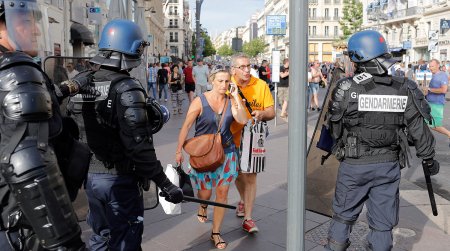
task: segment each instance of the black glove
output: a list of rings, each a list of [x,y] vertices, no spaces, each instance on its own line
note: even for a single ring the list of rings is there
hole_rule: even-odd
[[[172,203],[177,204],[183,201],[183,194],[182,189],[167,180],[166,185],[162,187],[161,188],[160,196],[163,197],[165,197],[165,200]]]
[[[439,173],[440,166],[439,162],[433,159],[422,160],[422,165],[426,173],[427,174],[431,176],[435,175]]]
[[[68,83],[75,85],[77,90],[75,94],[79,94],[77,93],[84,94],[88,94],[93,95],[100,96],[100,94],[95,88],[95,86],[92,81],[92,76],[88,75],[89,76],[86,76],[79,75],[68,81],[70,82]]]

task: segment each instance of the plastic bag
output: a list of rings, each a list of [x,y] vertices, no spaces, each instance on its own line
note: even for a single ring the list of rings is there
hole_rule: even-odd
[[[169,202],[165,200],[165,198],[158,195],[159,197],[159,201],[163,209],[166,214],[171,214],[175,215],[177,214],[181,214],[181,204],[174,204]],[[165,173],[167,177],[174,185],[179,186],[179,181],[180,179],[178,173],[174,167],[173,168],[172,164],[168,164],[166,168]],[[161,192],[161,190],[158,191]]]

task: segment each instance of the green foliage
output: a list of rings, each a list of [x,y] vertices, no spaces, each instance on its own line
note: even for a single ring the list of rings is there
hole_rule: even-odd
[[[258,38],[256,39],[249,41],[251,42],[245,43],[243,45],[243,52],[249,56],[251,57],[255,57],[260,53],[264,52],[264,50],[266,46],[264,41],[262,38]]]
[[[201,31],[201,36],[204,40],[205,41],[204,45],[205,44],[203,52],[202,57],[206,57],[217,54],[216,53],[216,50],[213,45],[207,31],[203,29]],[[194,55],[196,52],[196,34],[194,33],[192,37],[192,51]]]
[[[225,45],[223,45],[217,49],[217,53],[218,55],[226,57],[227,56],[232,56],[234,53],[230,46],[223,44]]]
[[[363,3],[359,0],[344,0],[343,3],[344,4],[343,11],[343,18],[339,21],[343,34],[340,40],[345,40],[349,37],[356,32],[360,30],[363,20]]]
[[[216,51],[206,30],[202,30],[201,34],[204,39],[205,43],[205,46],[203,52],[203,57],[206,57],[217,54],[216,53]]]

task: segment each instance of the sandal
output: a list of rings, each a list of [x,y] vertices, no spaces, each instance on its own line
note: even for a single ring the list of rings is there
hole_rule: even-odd
[[[219,249],[225,249],[227,247],[227,243],[222,239],[220,233],[216,233],[212,232],[211,235],[211,241],[213,241],[216,248]],[[218,236],[217,240],[218,240],[216,243],[216,238],[215,240],[214,236]]]
[[[288,117],[288,114],[286,113],[282,113],[280,116],[280,118],[284,119]]]
[[[198,217],[198,221],[202,223],[203,223],[207,222],[208,218],[207,217],[207,205],[200,205],[199,211],[197,217]]]

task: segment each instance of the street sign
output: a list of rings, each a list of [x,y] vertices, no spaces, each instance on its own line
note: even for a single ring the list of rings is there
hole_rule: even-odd
[[[272,52],[272,82],[277,83],[280,81],[280,51],[276,50],[275,50],[273,51]]]
[[[450,29],[450,20],[442,19],[440,21],[440,28],[443,29]]]
[[[408,40],[407,41],[403,41],[403,49],[411,49],[412,47],[412,42]]]
[[[266,16],[266,35],[286,35],[286,30],[287,26],[286,19],[286,15],[270,15]]]
[[[429,31],[428,39],[431,40],[438,40],[439,36],[439,31],[437,30],[433,30]]]
[[[438,52],[438,41],[429,41],[428,46],[428,51],[432,53],[434,53]]]
[[[99,7],[89,7],[88,10],[88,18],[91,24],[99,24],[101,23],[102,17],[101,8]]]

